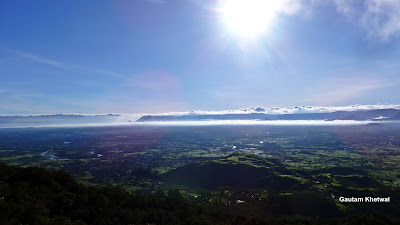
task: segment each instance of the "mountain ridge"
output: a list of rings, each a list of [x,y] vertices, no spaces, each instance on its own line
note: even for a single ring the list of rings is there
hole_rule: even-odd
[[[203,161],[183,166],[168,172],[163,175],[163,177],[168,183],[181,185],[185,185],[191,187],[205,189],[213,189],[224,186],[228,186],[240,188],[259,188],[266,187],[275,188],[279,186],[279,188],[289,189],[302,184],[296,179],[296,173],[293,171],[288,169],[278,160],[274,158],[270,158],[244,153],[236,152],[220,159]]]
[[[174,121],[196,121],[219,120],[323,120],[327,121],[342,120],[370,121],[396,120],[400,120],[400,110],[392,108],[388,109],[378,109],[362,111],[339,111],[324,113],[309,113],[287,114],[275,114],[259,113],[237,114],[218,114],[200,115],[196,114],[182,115],[144,115],[135,122],[151,122]]]

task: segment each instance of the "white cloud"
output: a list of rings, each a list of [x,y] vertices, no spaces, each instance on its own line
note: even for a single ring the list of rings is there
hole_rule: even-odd
[[[329,2],[333,3],[336,11],[341,15],[345,17],[347,21],[365,30],[369,39],[376,40],[384,42],[389,40],[392,38],[400,35],[400,0],[332,0],[328,1],[322,0],[286,0],[281,12],[288,14],[307,14],[311,11],[315,11],[318,7]]]
[[[278,11],[280,12],[291,15],[296,13],[303,9],[304,5],[304,1],[300,0],[283,0],[283,3],[281,9]]]
[[[56,60],[51,59],[34,54],[26,52],[9,49],[7,49],[7,52],[22,59],[28,60],[34,62],[34,63],[43,64],[54,67],[59,69],[76,72],[93,73],[120,78],[124,78],[125,76],[119,73],[111,71],[99,69],[92,68],[78,65],[64,63]]]
[[[393,37],[400,35],[400,0],[333,0],[338,12],[343,15],[349,20],[353,23],[360,26],[365,29],[367,33],[369,38],[376,39],[380,41],[387,41]]]
[[[74,116],[111,116],[115,118],[115,121],[124,122],[122,121],[134,120],[138,119],[142,116],[147,115],[172,115],[176,116],[185,115],[212,115],[235,114],[247,114],[254,113],[277,114],[289,114],[312,113],[326,113],[338,111],[360,111],[382,109],[400,109],[400,105],[390,104],[383,104],[379,105],[360,105],[338,106],[305,106],[283,107],[253,107],[233,110],[217,111],[194,111],[178,112],[156,113],[135,113],[131,114],[117,113],[89,114],[85,113],[64,113],[50,114],[52,113],[44,114],[4,114],[0,116],[22,116],[20,117],[32,116],[32,117],[53,115]],[[259,112],[261,108],[263,111]]]
[[[355,111],[366,110],[385,109],[389,109],[393,108],[396,109],[400,109],[400,105],[388,104],[382,104],[378,105],[360,105],[338,106],[304,106],[282,107],[253,107],[233,110],[217,111],[196,111],[176,112],[145,114],[142,115],[173,115],[177,116],[182,115],[212,115],[235,114],[249,114],[254,113],[277,114],[288,114],[311,113],[323,113],[339,111]]]
[[[400,36],[400,0],[328,0],[330,1],[322,0],[276,0],[281,2],[280,7],[277,11],[279,13],[291,15],[298,14],[306,15],[313,14],[313,12],[319,10],[318,7],[323,7],[327,4],[333,4],[334,9],[349,22],[365,30],[369,39],[385,42],[396,36]],[[210,4],[210,1],[204,0],[191,0],[203,6]]]
[[[168,126],[203,126],[226,125],[261,125],[284,126],[305,126],[303,125],[312,126],[341,126],[358,125],[362,125],[370,123],[369,121],[353,121],[349,120],[337,121],[331,121],[309,120],[270,120],[272,121],[264,120],[266,121],[260,120],[210,120],[208,121],[174,121],[152,122],[141,122],[138,124],[143,125]]]
[[[61,68],[65,68],[66,66],[65,64],[54,60],[49,59],[39,56],[30,53],[14,50],[10,50],[10,49],[6,51],[12,54],[21,58],[27,59],[32,61],[38,63],[46,64],[51,66]]]

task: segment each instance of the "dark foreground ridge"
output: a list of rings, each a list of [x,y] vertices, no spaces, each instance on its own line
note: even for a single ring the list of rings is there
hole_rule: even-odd
[[[258,156],[251,154],[246,154],[237,152],[221,159],[200,162],[187,165],[176,169],[169,172],[164,175],[165,179],[170,183],[175,184],[182,184],[193,188],[212,189],[225,186],[229,186],[235,188],[272,188],[287,189],[301,184],[298,180],[294,179],[296,173],[287,169],[275,158],[267,158]]]
[[[137,120],[137,122],[148,122],[171,121],[195,121],[218,120],[324,120],[328,121],[339,120],[372,121],[400,120],[400,110],[396,109],[377,109],[379,110],[359,111],[340,111],[329,113],[310,113],[288,114],[274,114],[258,113],[242,114],[200,115],[195,114],[183,115],[146,115]]]
[[[167,195],[163,197],[134,195],[117,187],[105,186],[86,186],[78,182],[69,174],[61,170],[51,171],[36,167],[20,168],[8,166],[0,162],[0,224],[55,224],[59,225],[110,224],[172,224],[176,225],[183,224],[229,224],[244,225],[257,224],[261,225],[272,224],[381,224],[400,224],[398,220],[390,219],[382,214],[360,214],[341,219],[333,219],[325,220],[298,216],[294,217],[264,217],[260,215],[225,212],[219,208],[210,206],[203,206],[189,202],[183,198],[179,191],[174,189],[168,191]]]

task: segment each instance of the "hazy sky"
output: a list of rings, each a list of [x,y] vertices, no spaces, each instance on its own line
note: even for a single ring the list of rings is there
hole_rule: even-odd
[[[400,0],[284,0],[271,12],[269,8],[253,7],[266,12],[268,23],[262,33],[249,37],[246,32],[237,32],[227,25],[221,9],[226,2],[206,0],[146,0],[84,1],[80,0],[56,1],[0,0],[0,114],[49,113],[144,113],[196,110],[222,110],[256,106],[301,106],[306,105],[337,106],[355,104],[400,104]],[[238,12],[233,25],[246,21],[248,14]],[[259,4],[259,0],[242,0],[248,4]],[[247,28],[252,24],[243,24]]]

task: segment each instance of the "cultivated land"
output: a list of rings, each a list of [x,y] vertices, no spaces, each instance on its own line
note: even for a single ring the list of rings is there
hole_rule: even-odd
[[[173,194],[190,202],[204,206],[217,207],[229,212],[265,216],[299,215],[314,218],[333,218],[346,216],[358,213],[372,213],[379,212],[396,218],[400,213],[400,124],[370,124],[354,126],[182,126],[175,127],[157,126],[133,126],[78,128],[52,128],[0,129],[0,161],[10,165],[22,167],[36,166],[51,169],[62,169],[70,173],[79,181],[89,185],[98,185],[109,184],[123,188],[135,194],[148,195],[163,198]],[[339,201],[340,196],[347,197],[390,197],[391,203],[352,203]]]

